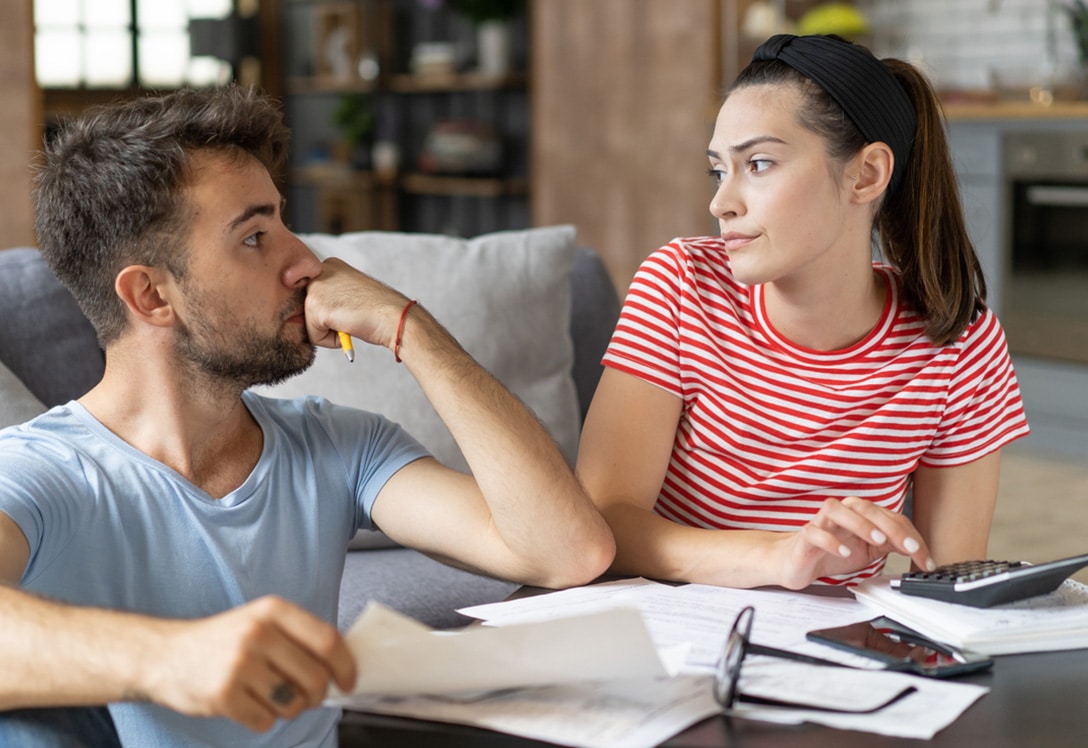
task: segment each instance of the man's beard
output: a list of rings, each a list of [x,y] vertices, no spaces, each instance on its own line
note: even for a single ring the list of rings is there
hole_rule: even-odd
[[[206,297],[190,293],[191,308],[201,310],[187,325],[179,320],[177,327],[176,349],[182,365],[191,364],[195,371],[244,389],[256,385],[275,385],[307,369],[315,360],[316,348],[307,341],[297,342],[285,338],[283,322],[275,335],[261,333],[252,325],[245,327],[234,324],[225,324],[218,328],[212,320],[228,319],[229,315]],[[301,308],[304,297],[301,293],[281,319],[286,319]]]

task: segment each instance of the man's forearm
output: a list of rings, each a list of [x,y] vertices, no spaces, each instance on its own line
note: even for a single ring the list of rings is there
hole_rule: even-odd
[[[531,565],[546,572],[535,584],[558,587],[584,583],[604,572],[611,560],[615,546],[610,532],[549,434],[532,412],[488,372],[478,365],[424,309],[413,308],[404,328],[400,355],[458,444],[488,504],[496,529],[508,546],[528,558]]]
[[[0,659],[4,664],[0,671],[0,709],[39,706],[62,706],[103,704],[113,701],[150,699],[139,679],[141,664],[151,658],[160,621],[131,614],[59,604],[8,586],[0,585]]]

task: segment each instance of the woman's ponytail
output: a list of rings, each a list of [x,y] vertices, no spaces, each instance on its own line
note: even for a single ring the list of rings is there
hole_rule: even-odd
[[[883,60],[912,99],[916,112],[917,125],[909,163],[902,184],[885,199],[875,219],[885,258],[900,271],[906,299],[927,319],[927,333],[938,345],[955,341],[984,307],[986,291],[982,270],[967,232],[959,192],[946,137],[939,102],[929,83],[913,66],[898,60]]]

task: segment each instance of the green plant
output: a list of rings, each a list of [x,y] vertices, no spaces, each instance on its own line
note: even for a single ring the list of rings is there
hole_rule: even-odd
[[[337,106],[333,112],[333,122],[341,132],[350,147],[358,147],[366,142],[374,126],[375,116],[372,103],[369,96],[364,94],[346,94],[341,97]]]
[[[1078,51],[1079,60],[1082,66],[1088,67],[1088,5],[1082,0],[1074,0],[1071,4],[1065,5],[1064,8],[1070,21],[1071,28]]]
[[[507,20],[521,13],[524,8],[524,0],[455,0],[450,4],[454,10],[472,22],[478,24],[490,21]]]

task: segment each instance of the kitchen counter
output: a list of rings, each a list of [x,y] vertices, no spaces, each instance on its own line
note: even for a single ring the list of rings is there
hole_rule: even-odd
[[[1003,100],[977,101],[946,100],[942,104],[946,120],[951,121],[996,120],[1017,120],[1036,119],[1049,120],[1088,119],[1088,101],[1056,101],[1049,105],[1036,104],[1029,101],[1009,101]]]

